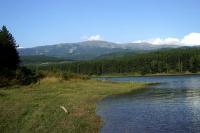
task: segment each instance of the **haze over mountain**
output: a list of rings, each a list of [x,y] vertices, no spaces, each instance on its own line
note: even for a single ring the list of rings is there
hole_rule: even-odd
[[[21,56],[38,55],[42,55],[54,57],[63,58],[73,60],[85,60],[94,59],[100,56],[107,54],[119,52],[126,52],[137,51],[135,52],[142,51],[147,51],[164,48],[176,48],[179,46],[175,45],[155,45],[148,43],[126,43],[122,44],[109,42],[105,41],[83,41],[85,42],[71,43],[66,43],[51,45],[41,46],[30,48],[22,48],[18,49],[19,53]]]

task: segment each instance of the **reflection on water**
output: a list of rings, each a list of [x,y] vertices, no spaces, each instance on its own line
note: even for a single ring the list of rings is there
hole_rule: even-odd
[[[97,108],[97,114],[101,116],[104,121],[104,124],[100,132],[105,133],[145,133],[168,132],[172,133],[175,132],[196,133],[200,133],[200,76],[196,75],[192,75],[188,76],[165,76],[143,77],[138,77],[116,78],[108,78],[105,80],[122,81],[126,81],[149,82],[161,82],[160,85],[153,86],[143,92],[135,94],[127,94],[115,96],[108,97],[98,103]]]

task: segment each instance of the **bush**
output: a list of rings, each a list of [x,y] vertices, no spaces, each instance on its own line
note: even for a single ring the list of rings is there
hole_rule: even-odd
[[[40,72],[43,76],[44,77],[55,77],[61,80],[65,80],[76,79],[83,79],[84,80],[89,79],[89,76],[87,75],[77,74],[68,72],[60,71],[40,71]]]
[[[72,78],[74,78],[74,74],[66,72],[62,72],[61,74],[61,78],[64,80],[68,80]]]
[[[33,71],[25,67],[19,67],[16,71],[16,80],[18,84],[23,85],[29,85],[27,84],[35,83],[43,77],[43,75],[39,74],[41,73],[37,74]]]
[[[9,85],[13,84],[13,80],[15,77],[15,71],[4,68],[5,69],[1,69],[0,72],[0,87],[8,86]]]
[[[8,78],[1,76],[0,77],[0,87],[8,86],[10,84],[10,80]]]

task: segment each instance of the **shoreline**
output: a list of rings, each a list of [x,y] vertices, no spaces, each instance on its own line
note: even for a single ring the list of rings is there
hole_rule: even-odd
[[[200,73],[171,73],[173,74],[167,73],[159,73],[155,74],[148,74],[144,75],[136,74],[117,74],[103,75],[98,75],[100,76],[96,75],[90,76],[93,78],[110,78],[125,77],[146,77],[161,76],[183,76],[196,75],[200,75]]]

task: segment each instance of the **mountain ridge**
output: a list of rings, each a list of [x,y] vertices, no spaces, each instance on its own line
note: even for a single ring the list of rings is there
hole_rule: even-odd
[[[159,49],[164,48],[176,48],[180,46],[174,45],[164,45],[166,44],[160,45],[155,45],[147,43],[125,43],[119,44],[121,43],[116,43],[105,41],[83,41],[85,42],[67,43],[63,43],[51,45],[38,46],[30,48],[22,48],[18,49],[19,54],[22,56],[38,55],[42,55],[60,58],[63,58],[73,60],[88,60],[98,58],[96,57],[111,53],[122,52],[141,51],[147,51]]]

